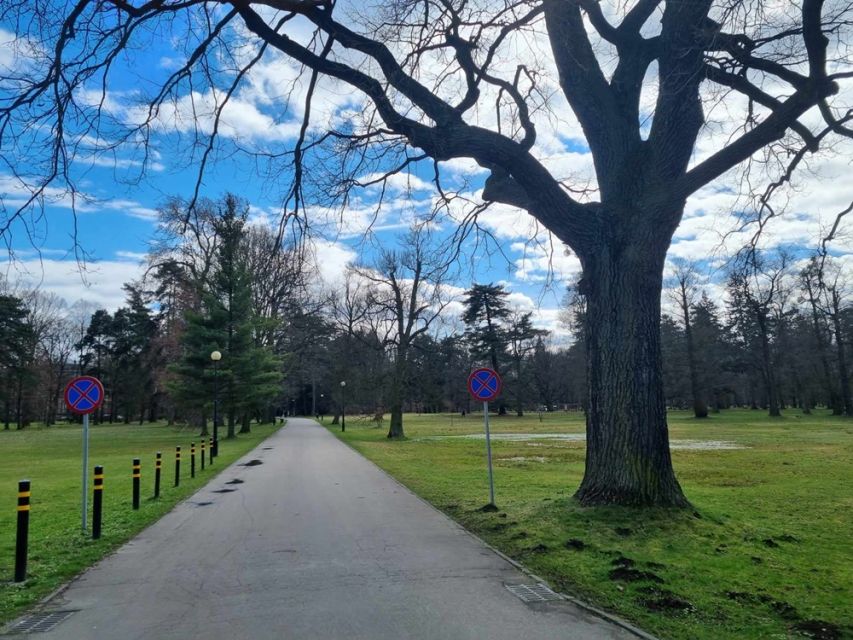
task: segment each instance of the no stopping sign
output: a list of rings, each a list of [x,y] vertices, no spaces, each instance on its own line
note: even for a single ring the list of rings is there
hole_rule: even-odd
[[[493,400],[500,395],[502,387],[502,382],[498,373],[492,369],[488,368],[480,368],[473,371],[468,378],[468,389],[470,393],[475,400],[486,402]]]

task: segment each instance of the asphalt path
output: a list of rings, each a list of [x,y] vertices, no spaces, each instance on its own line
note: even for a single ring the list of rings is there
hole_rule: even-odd
[[[76,610],[52,631],[35,636],[43,640],[167,640],[171,639],[240,640],[365,639],[618,640],[637,636],[566,601],[527,604],[508,591],[505,585],[530,584],[532,580],[436,509],[431,507],[310,419],[290,419],[286,426],[152,526],[72,582],[48,603],[45,610]],[[240,466],[251,460],[260,460],[260,465]],[[225,484],[237,478],[242,484]]]

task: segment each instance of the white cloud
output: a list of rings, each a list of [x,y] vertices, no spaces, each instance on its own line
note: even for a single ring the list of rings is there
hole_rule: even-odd
[[[36,288],[44,292],[54,293],[70,304],[79,299],[91,300],[100,307],[113,311],[125,303],[125,295],[122,289],[122,284],[141,278],[144,268],[137,260],[109,260],[86,263],[85,271],[81,272],[79,264],[72,260],[43,259],[43,260],[25,259],[12,264],[6,275],[22,289],[31,289]]]
[[[115,257],[138,262],[143,262],[148,258],[148,254],[142,252],[124,251],[120,250],[115,252]]]
[[[316,240],[311,242],[311,252],[315,270],[319,275],[325,285],[335,288],[342,285],[347,265],[358,258],[358,253],[343,243],[323,240]]]

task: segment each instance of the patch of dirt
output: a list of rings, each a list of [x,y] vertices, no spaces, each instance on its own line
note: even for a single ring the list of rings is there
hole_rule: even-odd
[[[725,593],[726,597],[732,600],[743,604],[766,603],[771,601],[771,598],[765,594],[756,594],[745,592],[727,591]]]
[[[651,599],[641,599],[641,604],[650,611],[665,613],[678,613],[689,612],[695,610],[693,604],[686,600],[680,598],[668,596]]]
[[[244,481],[240,479],[234,479],[226,483],[228,485],[233,485],[240,484],[244,483]]]
[[[626,567],[617,567],[608,574],[609,578],[614,581],[634,582],[647,581],[654,582],[659,584],[664,583],[663,579],[655,573],[647,571],[643,571]]]
[[[799,620],[801,619],[798,613],[794,607],[788,603],[783,601],[773,601],[770,605],[773,610],[782,618],[786,620]]]
[[[588,545],[579,539],[573,538],[568,540],[564,544],[564,548],[580,551],[586,549]]]
[[[771,548],[779,548],[779,544],[775,542],[772,538],[767,538],[762,541],[766,547]]]
[[[620,536],[625,537],[631,536],[633,534],[633,530],[629,528],[623,527],[615,527],[615,533]]]
[[[628,568],[632,567],[636,564],[634,560],[623,556],[620,554],[619,556],[611,561],[612,566]]]
[[[493,504],[489,503],[477,509],[477,511],[487,513],[492,513],[500,511],[497,506]]]
[[[643,587],[637,591],[651,597],[639,599],[640,604],[650,611],[670,614],[692,612],[695,608],[693,604],[681,596],[670,591],[653,587]]]
[[[249,467],[258,466],[263,464],[263,461],[257,459],[253,459],[245,463],[243,463],[239,466]]]
[[[793,625],[793,629],[802,634],[815,640],[842,640],[841,630],[837,625],[827,622],[819,620],[807,620]]]
[[[236,489],[225,488],[217,490],[214,490],[213,493],[222,494],[236,491]]]
[[[540,543],[526,550],[527,552],[537,554],[541,554],[548,553],[550,549],[545,545]]]

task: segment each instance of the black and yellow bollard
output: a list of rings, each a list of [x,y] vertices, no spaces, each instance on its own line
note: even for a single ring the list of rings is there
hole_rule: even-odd
[[[160,494],[161,473],[162,457],[161,452],[157,452],[155,462],[155,470],[154,493],[154,499],[159,498]]]
[[[205,470],[205,441],[202,437],[200,444],[200,456],[201,470]]]
[[[177,445],[176,449],[175,466],[175,477],[174,486],[178,487],[180,483],[180,471],[181,451],[181,447]]]
[[[18,488],[17,513],[17,533],[14,578],[14,582],[22,582],[26,579],[28,551],[28,543],[29,521],[31,486],[29,480],[20,480]]]
[[[140,459],[133,459],[132,486],[132,505],[134,510],[138,510],[140,502],[140,490],[141,468]]]
[[[209,460],[210,464],[213,464],[214,456],[214,442],[213,437],[209,437]]]
[[[97,465],[94,469],[94,488],[93,501],[92,524],[92,539],[98,539],[101,537],[102,511],[102,506],[104,482],[103,466]]]
[[[195,478],[195,474],[196,454],[195,443],[191,441],[191,460],[190,458],[191,466],[191,478]]]

